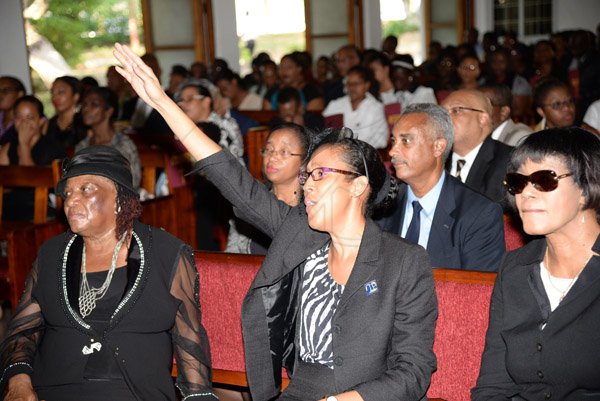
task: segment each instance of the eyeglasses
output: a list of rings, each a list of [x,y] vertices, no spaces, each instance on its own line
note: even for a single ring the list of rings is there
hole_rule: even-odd
[[[176,102],[179,105],[186,103],[189,103],[193,101],[194,100],[200,100],[204,98],[206,96],[200,95],[195,95],[188,98],[183,98]]]
[[[292,156],[303,156],[302,154],[294,153],[286,149],[276,150],[272,148],[262,148],[260,151],[261,156],[264,157],[274,157],[272,156],[277,155],[282,159],[287,159]]]
[[[319,181],[323,179],[327,174],[331,172],[336,173],[347,175],[352,175],[357,177],[361,176],[361,174],[354,172],[337,169],[333,168],[323,167],[318,167],[310,171],[301,171],[298,175],[298,180],[300,185],[304,185],[310,175],[314,181]]]
[[[458,116],[462,114],[462,113],[466,111],[470,111],[483,113],[486,111],[479,109],[472,108],[470,107],[461,106],[458,106],[447,109],[451,116]]]
[[[473,64],[468,64],[464,65],[461,65],[460,68],[461,69],[463,70],[474,71],[480,68],[478,67],[480,66]]]
[[[529,182],[533,185],[536,190],[543,192],[551,192],[557,188],[560,179],[573,175],[573,173],[568,173],[557,176],[556,172],[551,170],[541,170],[533,173],[528,176],[517,173],[508,173],[505,177],[503,183],[509,193],[513,195],[520,194],[525,188]]]
[[[554,110],[560,110],[565,107],[572,107],[575,103],[574,99],[572,98],[565,100],[561,101],[557,101],[547,104],[543,104],[543,106],[547,106],[553,109]]]

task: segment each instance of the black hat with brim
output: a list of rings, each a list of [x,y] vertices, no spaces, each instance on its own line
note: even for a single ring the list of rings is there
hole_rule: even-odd
[[[112,147],[104,145],[94,145],[85,148],[79,151],[70,159],[64,159],[62,166],[62,176],[57,184],[56,189],[57,194],[64,197],[64,190],[67,180],[70,178],[83,175],[95,175],[102,176],[111,180],[120,186],[129,191],[137,197],[139,194],[132,184],[133,180],[130,165],[127,159],[116,149]]]

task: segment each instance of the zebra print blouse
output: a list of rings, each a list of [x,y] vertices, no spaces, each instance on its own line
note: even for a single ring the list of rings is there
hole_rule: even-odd
[[[309,363],[319,363],[333,369],[333,356],[331,323],[343,291],[344,286],[335,282],[328,271],[328,251],[331,243],[327,243],[324,247],[318,250],[307,258],[304,267],[302,282],[300,338],[300,357],[302,361]]]

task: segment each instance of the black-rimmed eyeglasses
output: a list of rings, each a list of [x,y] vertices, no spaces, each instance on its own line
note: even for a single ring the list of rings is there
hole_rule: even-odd
[[[482,113],[486,112],[483,110],[469,107],[461,106],[457,106],[455,107],[449,108],[448,111],[451,116],[456,116],[460,115],[466,111],[478,112]]]
[[[324,167],[318,167],[310,171],[301,171],[298,175],[298,180],[300,185],[304,185],[310,175],[314,181],[319,181],[323,179],[327,174],[331,172],[336,173],[347,175],[352,175],[358,177],[362,175],[356,172],[354,172],[332,168]]]

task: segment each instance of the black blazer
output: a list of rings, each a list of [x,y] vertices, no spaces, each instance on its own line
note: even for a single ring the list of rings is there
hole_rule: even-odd
[[[503,185],[503,180],[506,174],[507,165],[513,148],[500,142],[495,140],[488,136],[482,144],[465,181],[465,184],[472,189],[486,196],[493,201],[502,203],[506,211],[508,208],[505,198],[506,192]],[[446,162],[446,170],[450,171],[452,158],[449,157]]]
[[[502,210],[498,204],[475,192],[454,177],[446,174],[433,219],[427,246],[427,250],[433,267],[489,271],[496,271],[505,250],[504,231]],[[399,190],[396,206],[390,216],[377,221],[384,230],[400,235],[404,219],[404,212],[407,200],[407,184],[402,184]]]
[[[426,252],[421,248],[383,231],[371,220],[367,220],[356,261],[332,320],[335,388],[340,392],[353,389],[359,392],[365,400],[383,401],[396,400],[419,400],[425,396],[436,361],[432,348],[437,314],[437,301],[430,264]],[[295,333],[300,287],[300,274],[306,258],[330,240],[329,234],[312,230],[309,226],[304,206],[291,207],[279,200],[244,169],[229,152],[220,152],[197,163],[197,169],[219,188],[224,196],[233,203],[236,214],[273,238],[266,257],[245,298],[242,307],[242,321],[248,381],[253,401],[267,401],[278,395],[280,388],[282,366],[292,370],[298,342]],[[367,296],[365,285],[375,282],[379,290]]]
[[[574,401],[585,400],[600,401],[600,256],[592,257],[567,295],[554,311],[550,312],[550,305],[540,275],[540,264],[546,249],[546,239],[538,239],[517,250],[507,253],[503,261],[494,286],[491,303],[489,324],[479,377],[476,386],[472,391],[473,401],[508,400],[541,400],[545,399]],[[595,253],[600,253],[600,236],[592,248]]]

